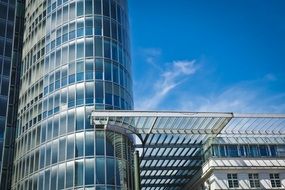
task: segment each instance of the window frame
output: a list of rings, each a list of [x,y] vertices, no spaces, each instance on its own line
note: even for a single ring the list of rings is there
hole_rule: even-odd
[[[238,177],[237,173],[228,173],[227,175],[228,185],[229,189],[239,188],[239,184]]]
[[[273,188],[277,188],[282,187],[281,181],[280,178],[280,174],[278,173],[270,173],[269,176],[271,184],[272,189]]]
[[[253,188],[260,188],[261,186],[260,185],[259,174],[257,173],[249,173],[248,176],[250,184],[250,187]]]

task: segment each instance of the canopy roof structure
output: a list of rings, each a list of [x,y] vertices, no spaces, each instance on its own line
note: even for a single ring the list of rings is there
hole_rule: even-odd
[[[118,130],[124,133],[137,136],[138,137],[135,143],[135,147],[140,153],[141,186],[143,190],[160,190],[167,189],[176,190],[181,189],[190,182],[194,175],[200,170],[202,163],[202,145],[210,138],[218,137],[229,138],[234,138],[237,142],[247,138],[246,142],[251,142],[256,140],[256,143],[266,143],[272,139],[267,137],[274,137],[280,140],[275,143],[285,142],[285,114],[246,114],[224,113],[182,112],[165,112],[143,111],[93,111],[91,117],[91,123],[97,125],[104,125],[105,129]]]

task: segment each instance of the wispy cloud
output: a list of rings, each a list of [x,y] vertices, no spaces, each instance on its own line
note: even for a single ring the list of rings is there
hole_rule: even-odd
[[[185,81],[191,75],[195,74],[198,68],[198,65],[197,65],[195,60],[177,60],[179,61],[174,61],[166,68],[168,69],[161,69],[162,71],[159,75],[158,79],[155,81],[153,86],[151,90],[150,89],[151,93],[139,101],[138,100],[136,105],[136,109],[141,110],[147,110],[156,109],[159,105],[170,92],[176,87]]]
[[[281,93],[272,95],[265,95],[265,92],[254,84],[250,83],[244,84],[236,84],[219,92],[215,92],[211,94],[203,95],[200,94],[190,98],[184,97],[180,99],[180,106],[177,106],[176,109],[186,111],[216,112],[232,112],[255,113],[266,113],[270,112],[275,113],[281,113],[285,112],[285,103],[283,103],[285,99],[285,93]]]
[[[274,74],[270,73],[269,73],[265,75],[264,78],[265,80],[270,81],[276,81],[277,79],[277,78]]]
[[[158,61],[160,57],[162,52],[160,48],[144,48],[139,50],[139,54],[143,57],[144,61],[149,64],[155,68],[159,70],[161,70],[161,69],[157,64]]]

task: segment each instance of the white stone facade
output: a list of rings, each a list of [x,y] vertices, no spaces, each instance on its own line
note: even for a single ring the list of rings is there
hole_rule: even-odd
[[[278,159],[274,158],[270,159],[254,158],[210,158],[203,166],[202,171],[201,178],[196,181],[195,185],[191,187],[191,189],[198,190],[215,190],[238,189],[242,189],[246,190],[251,189],[258,189],[262,190],[269,189],[285,189],[285,159]],[[259,179],[260,187],[254,188],[250,186],[249,174],[257,173]],[[228,178],[227,174],[237,174],[238,187],[229,188]],[[281,187],[272,187],[270,176],[271,173],[279,174],[280,184],[281,182]]]

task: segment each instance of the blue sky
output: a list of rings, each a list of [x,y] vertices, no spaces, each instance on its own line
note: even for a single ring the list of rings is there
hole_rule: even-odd
[[[247,112],[263,113],[268,112],[285,113],[285,1],[281,0],[214,0],[129,0],[129,9],[131,36],[135,106],[135,110],[172,110],[195,111],[214,111]]]

